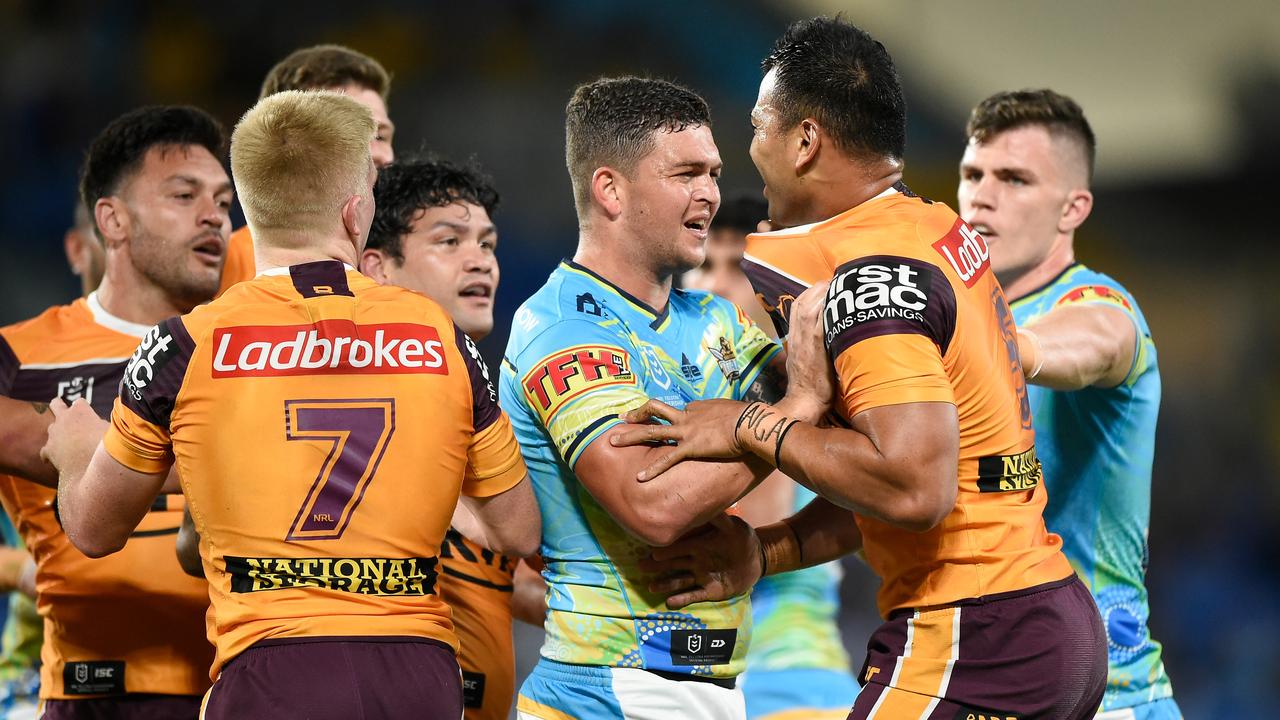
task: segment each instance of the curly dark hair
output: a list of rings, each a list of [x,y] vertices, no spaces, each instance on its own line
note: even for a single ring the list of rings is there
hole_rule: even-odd
[[[297,50],[279,62],[268,72],[260,91],[259,99],[287,90],[314,90],[340,87],[349,84],[354,84],[374,91],[386,101],[391,85],[391,76],[379,62],[371,57],[341,45],[323,44]]]
[[[655,147],[653,134],[658,131],[678,132],[690,127],[710,126],[710,113],[706,101],[690,89],[665,80],[627,76],[616,78],[604,78],[577,86],[566,108],[566,163],[575,193],[575,203],[580,219],[590,205],[591,179],[597,168],[609,166],[629,175],[640,160]]]
[[[460,166],[439,158],[425,157],[398,161],[380,170],[374,187],[375,215],[365,248],[379,250],[403,264],[402,238],[411,232],[413,223],[419,213],[429,208],[446,206],[460,201],[482,206],[491,217],[499,203],[499,195],[491,180],[473,165]]]
[[[762,65],[764,71],[777,70],[773,98],[785,127],[791,128],[807,116],[816,119],[841,149],[847,152],[901,158],[906,150],[906,103],[893,60],[883,45],[866,32],[841,18],[818,17],[793,23],[779,39]]]
[[[1031,90],[999,92],[981,101],[972,111],[965,130],[966,136],[982,143],[1008,130],[1030,125],[1044,126],[1051,134],[1065,136],[1077,143],[1085,156],[1089,179],[1093,176],[1096,154],[1096,138],[1082,109],[1073,99],[1049,89]]]
[[[81,200],[92,219],[97,200],[116,193],[124,182],[140,168],[148,149],[159,146],[201,146],[221,161],[225,158],[227,139],[222,125],[205,111],[189,106],[147,106],[130,111],[114,120],[96,136],[87,150],[80,173],[79,185]]]

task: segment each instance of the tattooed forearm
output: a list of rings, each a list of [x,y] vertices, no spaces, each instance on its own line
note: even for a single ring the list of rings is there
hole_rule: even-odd
[[[49,404],[40,402],[30,402],[30,404],[38,414],[46,414],[49,410]]]
[[[760,401],[771,403],[777,402],[785,396],[787,387],[787,377],[785,371],[785,361],[781,362],[776,358],[764,367],[744,393],[742,399],[747,402]]]

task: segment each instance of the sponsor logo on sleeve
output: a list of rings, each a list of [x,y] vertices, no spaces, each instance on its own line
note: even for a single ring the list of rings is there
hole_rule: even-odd
[[[127,389],[135,399],[141,400],[143,391],[155,378],[162,367],[173,357],[177,355],[179,351],[171,334],[163,323],[151,328],[143,338],[133,354],[125,370],[124,381]]]
[[[931,246],[943,256],[959,276],[967,288],[972,288],[990,267],[990,253],[986,241],[974,230],[961,220],[957,220],[950,232]]]
[[[1088,285],[1074,288],[1068,292],[1056,302],[1054,306],[1060,306],[1078,303],[1099,302],[1108,303],[1121,308],[1130,313],[1134,312],[1132,306],[1126,297],[1120,292],[1112,288],[1100,285]]]
[[[866,338],[886,334],[911,333],[931,336],[926,319],[930,306],[930,295],[934,270],[926,264],[910,262],[903,258],[884,257],[853,262],[841,267],[833,279],[828,290],[824,314],[825,340],[833,358],[848,347]]]
[[[580,345],[565,349],[543,358],[522,378],[521,385],[533,408],[546,423],[567,403],[587,392],[610,386],[636,386],[637,379],[631,368],[631,357],[624,348],[608,345]]]
[[[213,338],[212,378],[361,374],[447,374],[448,370],[443,345],[434,327],[410,323],[362,324],[336,320],[323,320],[312,325],[227,327],[215,330]]]
[[[980,493],[1024,491],[1033,489],[1039,485],[1042,477],[1042,468],[1034,446],[1023,452],[1011,455],[993,456],[979,458],[977,483]]]
[[[670,653],[672,666],[713,665],[722,665],[731,661],[736,641],[736,629],[729,629],[707,630],[672,630],[670,640]]]
[[[464,333],[463,336],[468,354],[477,366],[486,385],[490,401],[496,403],[498,398],[496,389],[491,379],[487,365],[483,359],[477,346],[470,336]]]

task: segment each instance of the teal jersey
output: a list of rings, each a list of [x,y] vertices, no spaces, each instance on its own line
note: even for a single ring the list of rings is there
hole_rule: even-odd
[[[762,578],[752,590],[753,630],[752,642],[747,660],[749,671],[811,669],[850,671],[850,660],[842,642],[836,620],[839,610],[838,591],[843,572],[837,561],[822,565]],[[796,484],[793,511],[797,511],[812,500],[816,495]]]
[[[693,400],[720,398],[739,399],[780,349],[733,304],[706,292],[673,290],[666,307],[659,313],[584,267],[565,261],[552,273],[547,283],[518,309],[502,365],[500,402],[510,417],[532,479],[541,510],[543,574],[548,586],[543,658],[578,665],[636,668],[731,678],[742,672],[751,628],[749,599],[745,596],[718,603],[700,603],[676,612],[646,588],[653,577],[639,570],[638,563],[651,549],[621,527],[576,478],[573,468],[587,447],[620,422],[619,415],[653,397],[679,409]]]
[[[1107,633],[1109,654],[1109,680],[1103,710],[1120,709],[1171,696],[1172,690],[1161,659],[1161,645],[1151,638],[1147,625],[1149,610],[1145,584],[1155,432],[1161,389],[1156,352],[1147,323],[1133,297],[1116,280],[1076,263],[1040,290],[1010,304],[1018,326],[1028,325],[1057,306],[1086,303],[1106,305],[1124,311],[1136,324],[1136,346],[1132,368],[1120,386],[1064,392],[1028,385],[1039,454],[1049,495],[1044,517],[1048,529],[1062,536],[1064,553],[1091,591],[1099,607]]]

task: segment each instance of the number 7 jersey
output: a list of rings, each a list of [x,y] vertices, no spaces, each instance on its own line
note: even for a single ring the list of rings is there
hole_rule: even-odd
[[[130,360],[104,444],[115,460],[136,471],[157,474],[176,461],[196,528],[211,600],[207,632],[218,650],[212,673],[253,643],[270,638],[399,636],[440,640],[456,647],[449,611],[436,592],[437,556],[459,494],[487,497],[510,489],[524,477],[525,466],[486,369],[474,346],[434,301],[400,288],[380,286],[339,263],[327,260],[273,271],[236,286],[213,303],[154,327]]]

